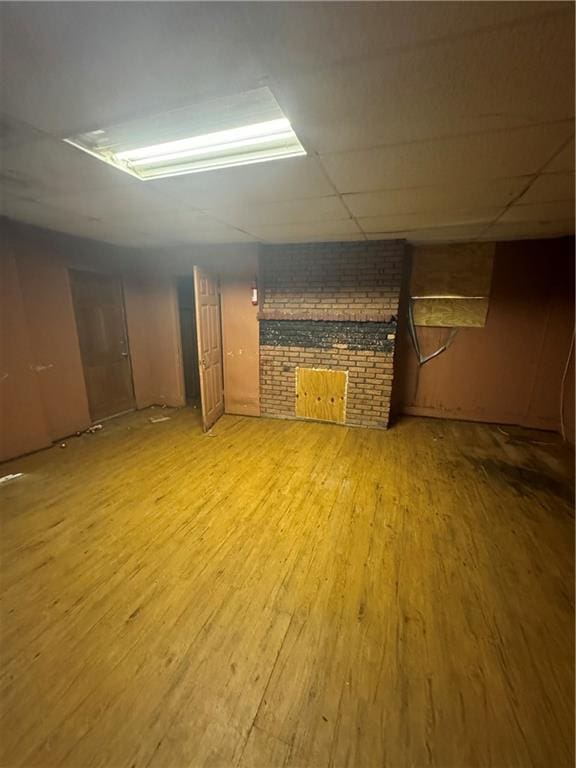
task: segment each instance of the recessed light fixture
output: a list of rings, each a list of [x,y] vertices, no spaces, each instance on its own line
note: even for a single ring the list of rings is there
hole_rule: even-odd
[[[270,90],[265,87],[230,97],[218,99],[189,107],[107,128],[103,128],[63,139],[64,141],[125,172],[142,180],[148,180],[244,165],[304,155],[306,152]]]

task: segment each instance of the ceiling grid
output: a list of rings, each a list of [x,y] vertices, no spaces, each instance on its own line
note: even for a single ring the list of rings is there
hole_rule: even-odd
[[[0,199],[3,216],[70,234],[136,247],[169,247],[198,242],[222,243],[405,238],[414,243],[563,236],[574,233],[574,5],[566,2],[454,3],[143,3],[5,3],[0,4],[2,88],[0,95]],[[265,163],[147,181],[137,180],[63,143],[64,138],[263,87],[269,86],[308,154]]]

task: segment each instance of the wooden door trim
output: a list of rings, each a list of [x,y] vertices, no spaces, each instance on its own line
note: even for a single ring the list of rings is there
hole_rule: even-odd
[[[93,274],[117,279],[120,285],[121,297],[121,306],[125,332],[126,345],[130,370],[130,380],[132,395],[134,402],[134,408],[129,409],[105,418],[110,418],[137,410],[136,405],[136,395],[133,372],[132,355],[128,330],[128,319],[126,309],[125,288],[123,276],[118,273],[88,267],[84,268],[72,267],[68,267],[67,272],[70,279],[70,273],[89,274]],[[69,286],[74,312],[75,314],[74,301],[71,285],[69,279]],[[78,339],[78,344],[80,349],[80,341],[76,321],[75,324],[76,335]],[[84,368],[82,364],[83,377],[84,379]]]
[[[137,410],[135,389],[133,372],[132,355],[128,330],[128,323],[126,307],[124,279],[120,273],[86,267],[67,266],[68,287],[74,312],[76,336],[80,355],[83,381],[88,403],[88,408],[91,424],[98,423]],[[123,326],[123,334],[125,342],[126,360],[129,367],[129,374],[128,378],[130,387],[131,406],[115,413],[95,419],[92,411],[86,378],[86,373],[78,322],[76,299],[73,286],[76,274],[79,281],[86,275],[97,276],[116,280],[119,286],[121,315]]]

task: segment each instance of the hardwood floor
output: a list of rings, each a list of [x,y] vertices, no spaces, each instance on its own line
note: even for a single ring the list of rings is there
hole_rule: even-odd
[[[184,410],[155,425],[147,420],[160,411],[138,413],[107,423],[101,432],[4,465],[1,474],[24,472],[24,476],[1,486],[1,766],[141,767],[228,766],[274,768],[282,766],[451,767],[572,766],[574,762],[573,527],[569,456],[560,446],[539,446],[513,441],[491,426],[408,418],[386,433],[330,425],[225,416],[207,436],[199,431],[199,411]]]

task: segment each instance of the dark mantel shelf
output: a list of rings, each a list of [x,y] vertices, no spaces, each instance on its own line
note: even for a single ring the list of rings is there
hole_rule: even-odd
[[[336,310],[269,310],[263,309],[258,314],[258,320],[287,320],[300,321],[305,320],[312,321],[369,322],[390,323],[395,321],[396,317],[394,314],[377,311],[372,311],[360,310],[356,311],[346,310],[342,311]]]

